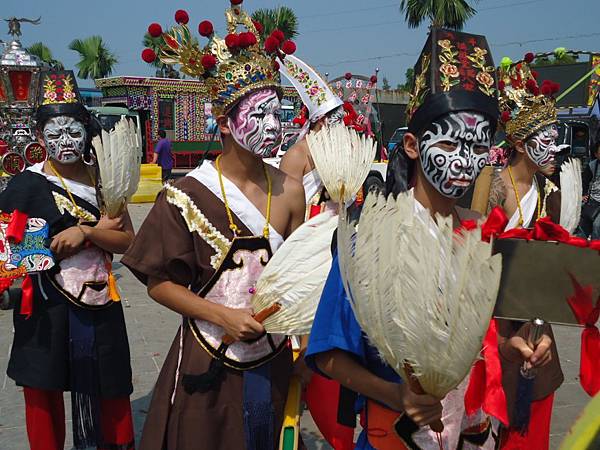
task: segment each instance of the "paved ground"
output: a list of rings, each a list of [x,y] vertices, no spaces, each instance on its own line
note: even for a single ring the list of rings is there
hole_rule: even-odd
[[[145,290],[122,265],[117,263],[116,267],[124,303],[128,329],[132,360],[134,390],[132,401],[135,422],[136,440],[138,442],[148,406],[152,389],[167,351],[176,332],[180,319],[173,313],[158,305],[147,297]],[[24,405],[21,391],[5,374],[12,337],[12,312],[0,310],[0,450],[19,450],[28,448],[24,423]],[[560,327],[555,330],[558,345],[566,381],[557,393],[552,426],[552,449],[558,448],[563,436],[588,399],[578,384],[579,344],[579,330]],[[314,427],[309,414],[305,414],[302,421],[304,438],[308,448],[312,450],[329,449]],[[147,213],[149,205],[132,205],[129,209],[137,227]],[[71,448],[70,429],[67,430],[67,448]],[[67,418],[70,414],[69,395],[66,399]]]

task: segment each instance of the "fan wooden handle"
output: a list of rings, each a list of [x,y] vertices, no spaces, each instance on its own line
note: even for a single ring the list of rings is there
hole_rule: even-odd
[[[408,383],[410,388],[413,393],[420,395],[427,395],[427,394],[422,387],[418,379],[414,376],[414,371],[408,362],[404,364],[404,369],[408,379]],[[444,426],[441,420],[430,423],[429,426],[431,430],[437,433],[443,432]]]
[[[274,314],[281,310],[281,304],[277,302],[272,305],[260,311],[252,317],[257,321],[262,324],[266,319],[270,317]],[[222,339],[222,343],[226,345],[230,345],[234,343],[235,339],[229,335],[224,335]]]

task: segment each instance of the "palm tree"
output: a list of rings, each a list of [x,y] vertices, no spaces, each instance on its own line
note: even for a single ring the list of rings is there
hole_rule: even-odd
[[[252,15],[252,19],[261,23],[264,27],[263,36],[269,36],[275,29],[279,29],[284,33],[285,39],[292,39],[298,35],[298,18],[291,8],[283,6],[271,9],[257,9]]]
[[[408,22],[409,27],[416,28],[428,18],[431,22],[432,26],[449,28],[457,30],[462,29],[466,21],[477,12],[469,3],[470,0],[401,0],[400,5],[400,10],[405,13],[405,18]]]
[[[29,53],[38,57],[41,61],[46,63],[52,68],[58,70],[64,70],[64,65],[58,60],[54,59],[53,55],[50,49],[45,45],[41,42],[36,42],[26,49]]]
[[[82,40],[77,38],[70,43],[69,48],[79,53],[80,57],[80,61],[75,65],[79,69],[77,77],[84,79],[94,79],[106,77],[112,73],[115,66],[118,62],[117,56],[108,49],[100,36],[92,36]]]

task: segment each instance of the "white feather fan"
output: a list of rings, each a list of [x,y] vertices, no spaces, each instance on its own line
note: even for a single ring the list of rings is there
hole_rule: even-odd
[[[256,284],[256,292],[253,296],[252,303],[255,312],[263,311],[278,302],[280,310],[263,321],[263,325],[268,332],[295,335],[304,335],[309,333],[330,267],[332,258],[330,248],[333,233],[337,225],[337,216],[331,211],[327,211],[309,220],[296,229],[275,253],[265,268]]]
[[[124,117],[116,124],[113,131],[107,132],[103,130],[101,136],[94,137],[93,142],[98,162],[100,177],[100,187],[103,203],[104,212],[111,218],[119,216],[123,211],[127,203],[137,190],[140,177],[141,151],[141,140],[136,130],[134,123]]]
[[[436,217],[435,221],[427,210],[416,206],[412,191],[387,200],[382,196],[368,195],[358,225],[348,223],[343,218],[338,228],[338,243],[340,267],[345,286],[358,322],[382,357],[404,380],[411,383],[404,367],[409,364],[425,393],[441,398],[461,383],[468,373],[481,350],[482,342],[490,321],[498,291],[501,272],[501,255],[491,256],[492,245],[481,241],[480,228],[460,234],[454,233],[451,218]]]
[[[572,158],[562,164],[560,176],[561,203],[560,218],[560,225],[572,234],[579,224],[581,215],[582,193],[582,186],[581,163],[579,159]]]
[[[316,133],[308,133],[307,138],[310,152],[318,172],[331,198],[338,203],[343,204],[352,199],[355,194],[359,191],[368,174],[376,153],[376,144],[372,138],[361,135],[352,129],[341,124],[330,127],[326,126]]]

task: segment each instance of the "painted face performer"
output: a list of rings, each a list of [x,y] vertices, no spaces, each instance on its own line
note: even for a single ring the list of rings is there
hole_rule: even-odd
[[[547,216],[555,223],[571,222],[577,225],[578,217],[573,220],[561,214],[561,194],[557,187],[547,178],[555,173],[554,158],[559,149],[555,142],[558,136],[556,125],[557,115],[553,94],[558,91],[558,85],[547,80],[539,87],[535,72],[529,66],[534,54],[527,54],[524,60],[516,64],[504,60],[499,72],[501,77],[500,90],[501,125],[506,134],[506,140],[510,146],[507,166],[492,178],[488,207],[501,206],[509,218],[507,229],[533,227],[536,221]],[[543,449],[549,448],[550,423],[554,394],[564,380],[555,344],[551,343],[552,361],[540,370],[535,380],[532,402],[521,405],[518,398],[520,358],[502,356],[503,383],[506,394],[510,426],[501,428],[501,448],[507,449],[533,447]],[[511,337],[519,327],[519,323],[503,320],[498,323],[502,340]],[[520,423],[518,411],[528,408],[531,412],[529,423]],[[568,201],[580,202],[580,198]]]
[[[287,336],[266,334],[250,308],[255,284],[266,263],[291,232],[303,222],[305,203],[301,184],[262,161],[279,139],[280,127],[278,112],[281,92],[275,58],[281,55],[279,41],[271,35],[264,40],[238,0],[226,12],[228,35],[224,41],[215,35],[211,22],[201,22],[200,32],[210,40],[203,50],[192,40],[174,43],[175,36],[190,35],[186,13],[180,11],[175,15],[179,25],[162,35],[165,45],[160,56],[164,62],[181,64],[181,71],[202,79],[210,96],[223,144],[223,154],[213,163],[207,162],[161,192],[132,245],[122,260],[147,287],[149,295],[156,301],[182,315],[183,321],[159,376],[144,428],[140,449],[183,448],[208,449],[273,449],[279,439],[292,364],[292,358]],[[189,62],[189,52],[201,55],[198,66]],[[160,36],[160,25],[152,24],[149,31]],[[283,48],[289,51],[293,43],[284,43]]]
[[[310,151],[305,137],[307,133],[319,131],[323,125],[335,125],[343,122],[345,115],[343,107],[343,102],[331,89],[325,80],[310,66],[295,56],[291,56],[286,58],[279,70],[295,87],[308,111],[308,116],[297,143],[286,152],[281,161],[280,169],[289,175],[303,182],[306,200],[309,206],[307,215],[310,215],[310,205],[319,206],[323,189],[323,185],[310,155]]]
[[[528,53],[523,61],[517,64],[511,64],[508,60],[500,69],[501,81],[500,85],[501,121],[510,148],[508,165],[493,179],[490,192],[489,209],[497,205],[502,206],[510,219],[507,228],[532,227],[536,220],[549,215],[555,223],[564,222],[566,218],[560,218],[560,195],[556,186],[546,178],[552,176],[556,170],[555,163],[555,156],[560,150],[556,143],[558,135],[555,102],[553,95],[559,88],[557,84],[547,81],[538,87],[537,74],[528,66],[534,54]]]
[[[376,349],[370,345],[355,317],[344,289],[338,259],[336,255],[312,329],[306,359],[309,366],[357,392],[364,400],[367,422],[356,446],[360,449],[407,448],[437,449],[442,448],[478,448],[493,449],[495,444],[491,428],[492,416],[506,420],[505,401],[501,387],[501,373],[489,371],[488,367],[499,367],[496,332],[487,333],[490,340],[483,353],[485,371],[475,371],[442,400],[426,395],[415,394],[388,365],[382,362]],[[484,37],[434,28],[415,68],[416,80],[408,111],[408,132],[404,138],[400,178],[405,190],[412,188],[418,209],[453,218],[455,227],[459,227],[462,221],[476,217],[475,213],[456,206],[457,201],[475,181],[486,161],[497,122],[498,108],[494,65]],[[425,426],[441,419],[444,425],[444,432],[438,435]],[[486,371],[487,383],[480,377]],[[486,392],[486,386],[498,387]],[[427,344],[423,342],[423,351],[427,351]]]
[[[42,73],[40,103],[36,115],[38,140],[48,150],[49,160],[29,167],[25,172],[14,177],[0,197],[0,211],[44,219],[49,226],[52,239],[50,246],[56,264],[51,269],[37,272],[24,284],[22,300],[14,315],[15,334],[7,374],[24,388],[28,439],[31,449],[63,449],[65,437],[63,391],[71,391],[74,445],[77,449],[86,447],[134,449],[134,438],[129,396],[132,391],[129,349],[123,311],[111,283],[110,262],[113,253],[124,253],[133,238],[133,229],[127,213],[114,220],[101,215],[96,180],[96,169],[91,141],[98,128],[81,101],[73,72],[67,71]]]

